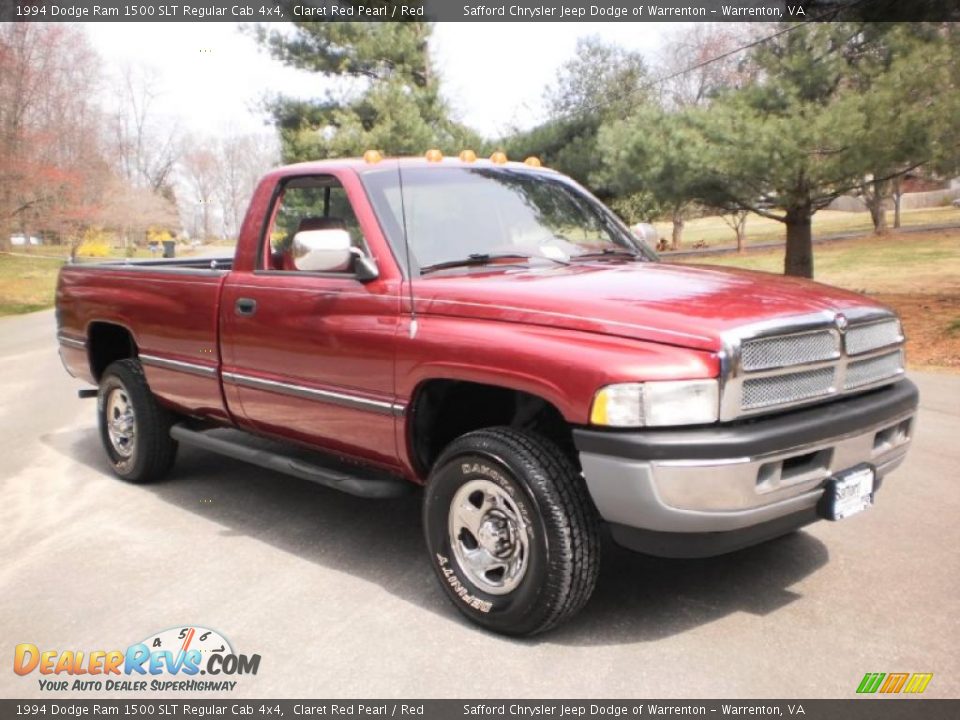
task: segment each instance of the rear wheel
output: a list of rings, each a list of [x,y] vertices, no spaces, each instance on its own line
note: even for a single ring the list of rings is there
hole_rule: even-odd
[[[104,372],[98,390],[98,417],[101,439],[113,470],[120,477],[131,482],[144,483],[159,480],[170,470],[176,455],[177,443],[168,435],[174,418],[172,414],[157,403],[148,386],[140,362],[131,358],[112,363]]]
[[[444,589],[460,612],[487,629],[510,635],[531,635],[547,630],[569,619],[583,607],[594,589],[599,567],[599,539],[597,514],[580,475],[570,459],[545,437],[511,428],[496,428],[471,432],[454,441],[440,456],[430,477],[424,496],[423,514],[425,535],[433,566]]]

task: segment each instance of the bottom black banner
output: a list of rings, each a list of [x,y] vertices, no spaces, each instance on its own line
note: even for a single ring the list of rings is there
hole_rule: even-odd
[[[451,720],[457,718],[496,720],[518,718],[604,718],[673,717],[793,717],[805,720],[833,719],[852,720],[954,720],[960,716],[960,700],[928,700],[916,698],[829,700],[520,700],[188,700],[181,699],[149,700],[0,700],[0,716],[3,720],[32,717],[53,719],[108,717],[143,718],[386,718],[410,718],[428,720]]]

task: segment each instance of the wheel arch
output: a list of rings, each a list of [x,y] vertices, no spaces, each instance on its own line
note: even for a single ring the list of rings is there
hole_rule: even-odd
[[[90,372],[93,379],[99,382],[106,368],[115,361],[131,358],[136,358],[138,354],[138,345],[132,331],[121,323],[113,321],[103,321],[97,320],[89,323],[87,327],[87,349]]]
[[[546,395],[509,384],[481,382],[450,377],[433,377],[422,380],[415,388],[407,407],[405,429],[407,450],[413,467],[419,477],[425,478],[436,460],[448,444],[465,433],[488,427],[503,426],[534,431],[554,441],[578,465],[573,439],[571,423],[564,416],[559,404]]]

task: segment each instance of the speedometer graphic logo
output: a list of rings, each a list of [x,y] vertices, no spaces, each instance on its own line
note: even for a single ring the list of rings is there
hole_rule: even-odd
[[[200,653],[202,660],[199,665],[204,666],[210,655],[216,653],[228,655],[233,655],[233,648],[227,639],[217,631],[201,626],[191,626],[189,627],[170,628],[149,636],[141,642],[153,652],[160,651],[168,651],[174,654],[196,651]]]

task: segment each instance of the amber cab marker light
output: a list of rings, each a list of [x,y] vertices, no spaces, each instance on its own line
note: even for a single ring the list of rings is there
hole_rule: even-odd
[[[459,153],[459,160],[465,163],[470,163],[475,162],[477,158],[476,153],[472,150],[466,149]]]
[[[496,151],[490,156],[490,161],[495,164],[505,164],[507,161],[507,157],[505,153],[501,151]]]
[[[428,162],[438,162],[442,161],[443,157],[442,152],[438,149],[431,149],[426,152],[425,157]]]
[[[370,164],[374,164],[379,162],[382,160],[382,156],[380,152],[376,150],[370,150],[366,151],[363,155],[363,160]]]
[[[535,156],[531,156],[524,159],[524,164],[533,167],[541,167],[542,165],[541,161]]]

